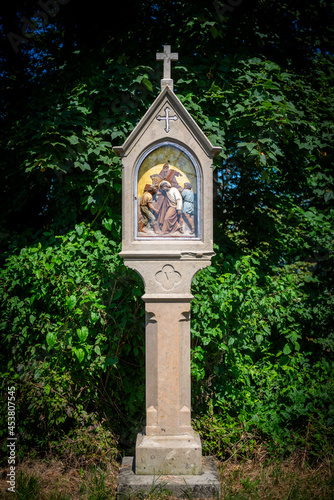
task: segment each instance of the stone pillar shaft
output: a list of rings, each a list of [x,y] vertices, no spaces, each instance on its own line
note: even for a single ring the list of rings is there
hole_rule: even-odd
[[[146,427],[146,435],[174,435],[192,433],[190,418],[190,299],[182,302],[165,301],[146,302],[146,410],[147,414]]]
[[[146,310],[146,426],[143,432],[138,435],[136,446],[136,474],[202,474],[202,459],[200,437],[192,430],[191,421],[190,354],[190,297],[174,299],[167,297],[156,300],[146,299],[144,295]]]

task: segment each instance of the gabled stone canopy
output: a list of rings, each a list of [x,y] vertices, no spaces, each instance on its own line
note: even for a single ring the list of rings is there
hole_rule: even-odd
[[[193,137],[209,158],[214,158],[220,153],[222,148],[213,146],[209,140],[194,120],[181,102],[169,86],[165,86],[162,91],[136,126],[126,140],[122,146],[116,146],[113,148],[116,154],[121,157],[127,156],[138,143],[149,127],[153,125],[157,128],[156,117],[164,114],[164,111],[167,106],[172,112],[171,115],[178,117],[188,132],[189,136]],[[154,136],[155,141],[161,138],[167,139],[175,137],[171,123],[169,132],[162,137],[158,134]],[[166,132],[161,123],[158,130]]]
[[[209,140],[174,93],[171,85],[165,85],[159,95],[133,130],[122,146],[114,147],[114,151],[122,158],[122,211],[123,215],[122,234],[122,255],[125,259],[144,258],[150,255],[184,255],[193,252],[193,257],[198,258],[201,253],[204,260],[213,255],[213,245],[212,222],[213,214],[212,199],[213,187],[212,160],[221,152],[221,147],[214,147]],[[137,216],[134,208],[137,201],[137,191],[138,172],[140,163],[148,152],[166,144],[179,148],[191,157],[195,166],[198,189],[197,197],[198,205],[197,223],[200,230],[197,241],[179,237],[177,242],[172,237],[164,239],[158,236],[146,241],[142,238],[137,237]],[[168,160],[167,156],[164,161]]]

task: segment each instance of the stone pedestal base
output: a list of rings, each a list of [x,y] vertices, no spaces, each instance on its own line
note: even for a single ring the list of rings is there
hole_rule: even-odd
[[[142,475],[158,475],[162,474],[183,475],[198,475],[202,473],[202,452],[200,437],[195,431],[190,434],[182,435],[157,436],[147,435],[142,433],[138,433],[135,454],[136,458],[135,473]]]
[[[134,461],[134,457],[124,457],[119,475],[117,491],[117,497],[119,500],[130,497],[139,497],[139,494],[146,495],[162,492],[169,492],[173,497],[182,498],[218,499],[220,495],[220,486],[217,469],[215,465],[214,460],[210,457],[203,457],[203,463],[202,465],[203,473],[199,475],[139,475],[135,474]]]

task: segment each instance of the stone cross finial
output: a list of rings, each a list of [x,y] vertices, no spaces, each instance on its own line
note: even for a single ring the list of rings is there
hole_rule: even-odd
[[[164,62],[164,67],[163,78],[161,81],[161,89],[162,89],[167,85],[173,88],[173,81],[171,78],[171,61],[177,61],[178,59],[178,53],[171,53],[171,46],[169,45],[164,45],[164,52],[162,53],[157,53],[156,56],[156,60],[163,60]]]

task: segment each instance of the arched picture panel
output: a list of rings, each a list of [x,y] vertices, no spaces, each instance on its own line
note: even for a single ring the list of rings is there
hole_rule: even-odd
[[[173,142],[163,142],[148,149],[141,157],[136,165],[134,190],[135,194],[134,218],[135,224],[134,231],[135,239],[154,239],[158,238],[187,239],[199,239],[201,235],[201,219],[200,215],[201,197],[201,179],[198,164],[194,157],[185,147]]]

